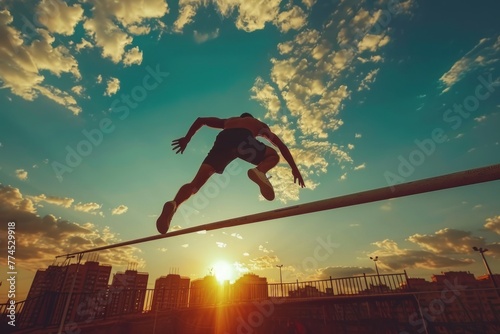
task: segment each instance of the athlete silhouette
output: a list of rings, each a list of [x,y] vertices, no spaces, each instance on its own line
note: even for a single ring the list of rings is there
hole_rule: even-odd
[[[258,136],[266,138],[278,148],[285,159],[291,167],[294,180],[301,187],[305,187],[304,181],[289,150],[279,137],[271,131],[268,125],[256,119],[250,113],[244,113],[240,116],[224,119],[213,117],[207,117],[197,118],[184,137],[172,141],[172,149],[177,153],[183,153],[192,137],[202,126],[206,126],[223,130],[217,136],[212,148],[202,163],[197,173],[192,181],[182,186],[178,191],[174,199],[165,203],[161,214],[157,220],[157,229],[162,234],[167,232],[172,218],[178,207],[198,191],[214,173],[222,174],[226,166],[235,159],[239,158],[257,166],[248,171],[248,177],[259,186],[262,196],[270,201],[274,199],[275,195],[273,187],[266,176],[267,172],[278,164],[279,156],[274,149],[257,140]]]

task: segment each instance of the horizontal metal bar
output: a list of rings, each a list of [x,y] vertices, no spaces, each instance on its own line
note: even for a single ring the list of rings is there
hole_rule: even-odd
[[[269,211],[238,217],[228,219],[207,224],[191,227],[162,234],[146,237],[75,252],[57,256],[58,257],[65,257],[74,255],[100,251],[120,247],[153,241],[162,239],[196,232],[213,230],[230,227],[266,221],[344,207],[401,197],[481,183],[498,180],[500,179],[500,164],[439,176],[395,185],[317,201],[305,203]]]

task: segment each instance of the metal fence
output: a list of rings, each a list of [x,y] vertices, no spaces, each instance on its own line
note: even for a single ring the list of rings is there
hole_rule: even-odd
[[[280,298],[284,301],[300,298],[315,298],[354,295],[379,294],[391,294],[404,292],[407,286],[406,272],[396,274],[370,275],[342,278],[332,278],[321,280],[289,283],[231,284],[218,284],[212,287],[177,289],[122,289],[116,292],[110,289],[89,293],[61,293],[54,291],[47,291],[35,297],[16,303],[13,308],[10,303],[0,304],[0,312],[2,316],[2,323],[7,323],[9,314],[16,314],[16,328],[48,327],[57,325],[61,322],[68,299],[71,298],[64,323],[87,323],[100,319],[107,319],[164,310],[205,307],[210,306],[253,301],[274,298]]]

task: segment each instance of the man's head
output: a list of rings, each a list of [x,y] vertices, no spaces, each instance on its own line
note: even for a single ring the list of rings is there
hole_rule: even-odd
[[[252,115],[249,113],[244,113],[239,116],[242,118],[249,117],[254,118],[253,115]]]

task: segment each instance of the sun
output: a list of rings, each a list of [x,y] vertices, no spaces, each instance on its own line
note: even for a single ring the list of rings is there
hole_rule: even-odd
[[[232,280],[234,276],[234,271],[232,267],[228,262],[222,260],[217,262],[213,265],[213,272],[216,278],[219,283],[224,283],[225,281]]]

